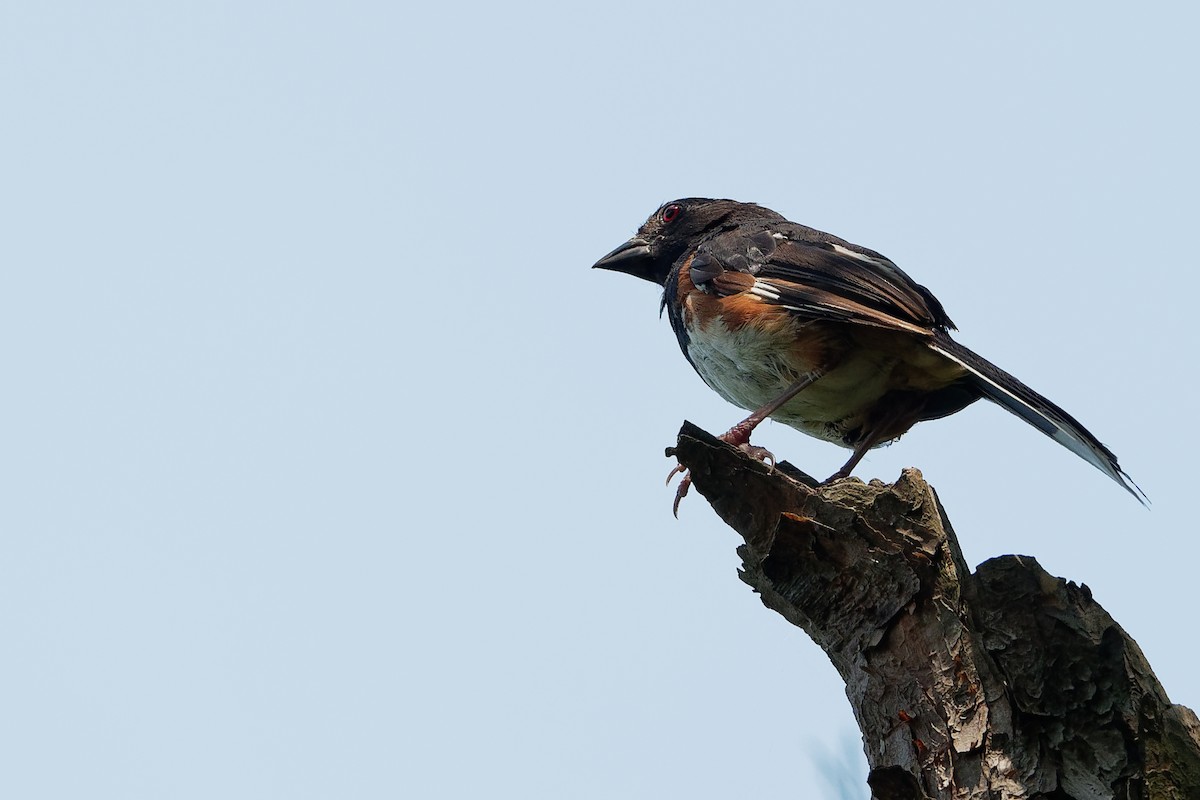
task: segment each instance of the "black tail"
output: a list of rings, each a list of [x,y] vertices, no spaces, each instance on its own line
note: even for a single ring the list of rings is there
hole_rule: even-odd
[[[1144,505],[1149,505],[1146,496],[1119,465],[1116,455],[1064,410],[1028,387],[1016,378],[955,341],[945,334],[938,332],[932,344],[933,348],[969,371],[975,377],[977,386],[984,396],[1033,426],[1096,467],[1122,486]]]

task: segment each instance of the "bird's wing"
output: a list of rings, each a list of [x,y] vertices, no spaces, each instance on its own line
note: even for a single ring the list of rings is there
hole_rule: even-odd
[[[766,229],[751,233],[729,231],[701,245],[690,266],[692,282],[701,289],[723,296],[747,292],[762,301],[785,308],[805,318],[845,322],[930,335],[934,329],[953,329],[952,323],[935,297],[882,255],[796,224],[793,229]]]
[[[948,332],[953,326],[936,298],[881,255],[797,225],[793,228],[762,229],[749,233],[729,231],[701,244],[690,265],[692,281],[699,290],[721,297],[749,298],[784,308],[803,319],[836,321],[916,334],[926,339],[929,349],[962,367],[979,393],[1011,412],[1101,470],[1142,502],[1147,498],[1119,465],[1116,456],[1071,415],[1000,368],[951,339]]]

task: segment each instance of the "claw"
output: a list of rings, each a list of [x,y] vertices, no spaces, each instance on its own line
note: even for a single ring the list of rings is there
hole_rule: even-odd
[[[774,472],[777,462],[776,458],[768,449],[750,444],[744,441],[738,443],[736,429],[719,438],[736,446],[750,457],[764,463],[768,466],[769,474]],[[677,474],[683,477],[677,489],[676,496],[672,507],[673,515],[678,519],[678,511],[681,501],[688,494],[692,481],[687,468],[678,463],[669,473],[666,479],[667,486]]]
[[[677,490],[675,499],[672,507],[673,515],[678,519],[678,509],[682,500],[688,493],[691,483],[691,477],[685,474]]]
[[[669,485],[672,479],[678,474],[683,476],[676,493],[672,508],[673,514],[678,519],[678,509],[682,500],[687,494],[691,484],[691,479],[688,474],[688,469],[681,464],[677,464],[668,475],[665,483]]]
[[[747,455],[767,465],[769,470],[768,474],[772,474],[775,470],[777,461],[772,452],[765,448],[748,444],[750,443],[744,443],[738,446]]]

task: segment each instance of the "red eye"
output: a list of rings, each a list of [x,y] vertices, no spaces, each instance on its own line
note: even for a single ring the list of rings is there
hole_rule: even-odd
[[[669,224],[678,219],[682,212],[682,208],[677,204],[670,204],[663,209],[661,213],[661,219],[663,223]]]

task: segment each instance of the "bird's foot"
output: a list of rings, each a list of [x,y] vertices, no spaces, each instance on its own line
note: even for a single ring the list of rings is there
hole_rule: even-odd
[[[769,473],[773,473],[775,469],[777,461],[773,453],[765,448],[744,443],[746,444],[739,445],[739,449],[754,459],[767,465]]]
[[[845,470],[839,470],[818,484],[821,486],[826,486],[843,479],[849,476],[849,472]]]
[[[769,468],[773,473],[776,463],[776,458],[768,449],[750,444],[749,440],[751,432],[757,423],[748,419],[736,425],[718,438],[723,441],[736,447],[754,459],[767,464]]]
[[[745,428],[743,424],[739,424],[718,438],[727,443],[733,445],[752,458],[766,464],[770,472],[774,472],[777,461],[772,452],[765,448],[749,444],[750,429]],[[668,475],[666,481],[668,485],[677,474],[682,476],[672,508],[674,516],[678,518],[678,508],[683,498],[688,494],[692,481],[687,469],[678,463]]]

